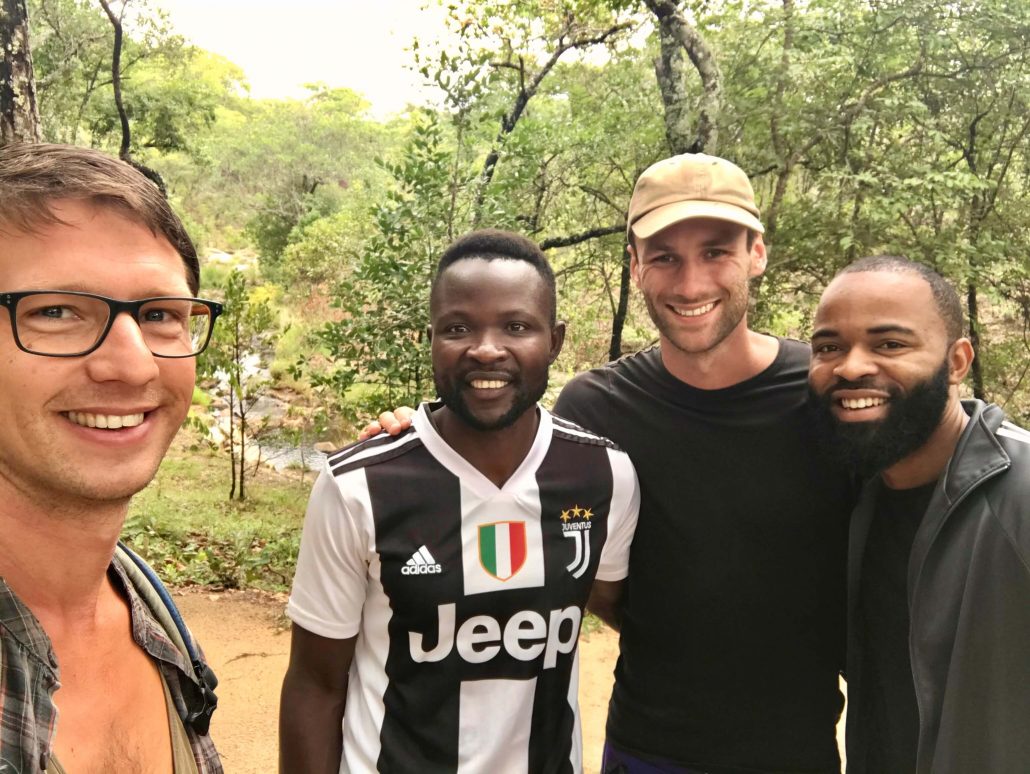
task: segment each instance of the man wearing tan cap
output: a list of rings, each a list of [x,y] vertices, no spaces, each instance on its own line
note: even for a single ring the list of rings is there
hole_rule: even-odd
[[[844,701],[837,687],[844,641],[846,517],[852,496],[846,479],[820,457],[805,413],[808,347],[800,342],[769,336],[747,328],[749,282],[766,268],[766,250],[752,188],[744,172],[726,160],[701,154],[685,154],[654,163],[637,181],[630,205],[628,235],[632,276],[660,333],[660,345],[575,377],[561,393],[554,411],[612,439],[630,455],[640,478],[642,498],[623,607],[605,617],[621,631],[620,654],[608,720],[604,772],[708,772],[719,774],[766,772],[840,772],[834,729]]]

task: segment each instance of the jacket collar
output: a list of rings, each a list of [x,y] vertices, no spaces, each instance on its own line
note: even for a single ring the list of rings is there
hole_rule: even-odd
[[[1011,460],[994,435],[1004,418],[1002,410],[995,405],[976,400],[961,401],[964,409],[970,418],[938,483],[913,542],[908,571],[908,583],[910,603],[930,549],[944,525],[960,502],[980,484],[1010,467]]]
[[[1004,420],[1004,413],[998,406],[977,400],[963,400],[962,405],[970,419],[958,442],[954,453],[943,475],[941,490],[946,508],[951,508],[982,480],[1010,466],[1011,461],[995,435]]]
[[[955,506],[971,491],[986,479],[1008,468],[1012,461],[1001,446],[995,434],[1004,419],[1003,411],[995,405],[978,400],[962,400],[962,406],[970,418],[959,439],[956,448],[937,485],[913,544],[909,571],[911,588],[922,564],[922,560],[939,530]],[[878,476],[865,483],[851,520],[849,544],[848,575],[848,595],[849,615],[854,613],[866,540],[875,509],[877,496],[882,484]]]

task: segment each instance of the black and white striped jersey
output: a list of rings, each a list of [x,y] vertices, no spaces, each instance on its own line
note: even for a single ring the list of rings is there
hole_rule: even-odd
[[[424,403],[408,432],[396,437],[377,437],[331,455],[311,494],[288,614],[299,627],[328,638],[358,637],[346,702],[342,772],[577,772],[581,770],[577,641],[582,612],[594,579],[613,581],[624,578],[640,499],[636,477],[627,456],[607,441],[539,408],[540,422],[534,444],[514,475],[499,489],[448,445],[434,429]]]

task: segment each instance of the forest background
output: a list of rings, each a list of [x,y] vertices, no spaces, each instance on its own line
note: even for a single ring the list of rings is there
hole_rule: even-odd
[[[194,415],[157,480],[134,505],[126,536],[174,581],[283,588],[289,581],[309,478],[301,467],[280,479],[260,470],[257,457],[268,450],[347,442],[357,421],[386,407],[423,400],[433,392],[425,331],[429,280],[435,259],[450,239],[473,227],[494,226],[524,232],[545,247],[559,277],[559,314],[571,324],[566,345],[553,373],[552,394],[574,373],[656,341],[645,310],[630,290],[624,216],[635,177],[650,163],[673,153],[701,150],[733,159],[753,180],[766,229],[770,268],[754,285],[750,321],[759,330],[806,339],[817,294],[840,267],[865,254],[902,253],[935,267],[960,288],[976,353],[968,392],[1000,404],[1018,423],[1030,423],[1030,207],[1030,3],[1020,0],[454,0],[432,6],[445,20],[445,34],[412,39],[408,64],[425,83],[424,102],[383,119],[354,91],[314,83],[297,99],[254,99],[240,67],[183,39],[150,0],[0,0],[0,141],[45,140],[101,147],[139,164],[164,186],[205,256],[201,292],[229,302],[211,350],[202,357]]]

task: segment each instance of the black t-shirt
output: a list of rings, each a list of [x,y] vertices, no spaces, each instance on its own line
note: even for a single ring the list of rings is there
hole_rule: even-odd
[[[833,468],[819,451],[805,407],[809,347],[799,342],[782,339],[776,360],[759,375],[723,390],[697,390],[667,372],[656,348],[577,376],[564,388],[554,411],[612,439],[630,454],[641,484],[641,511],[632,548],[619,658],[607,729],[612,741],[623,748],[718,773],[768,771],[840,772],[834,727],[844,702],[837,685],[845,643],[845,579],[847,524],[854,493],[846,474]]]
[[[909,612],[907,586],[909,560],[914,539],[935,487],[936,482],[915,488],[903,490],[893,490],[881,485],[877,495],[876,509],[870,526],[862,562],[862,583],[859,595],[861,631],[859,635],[863,643],[866,726],[868,730],[867,769],[882,774],[910,774],[915,771],[919,726],[919,718],[909,652]]]

